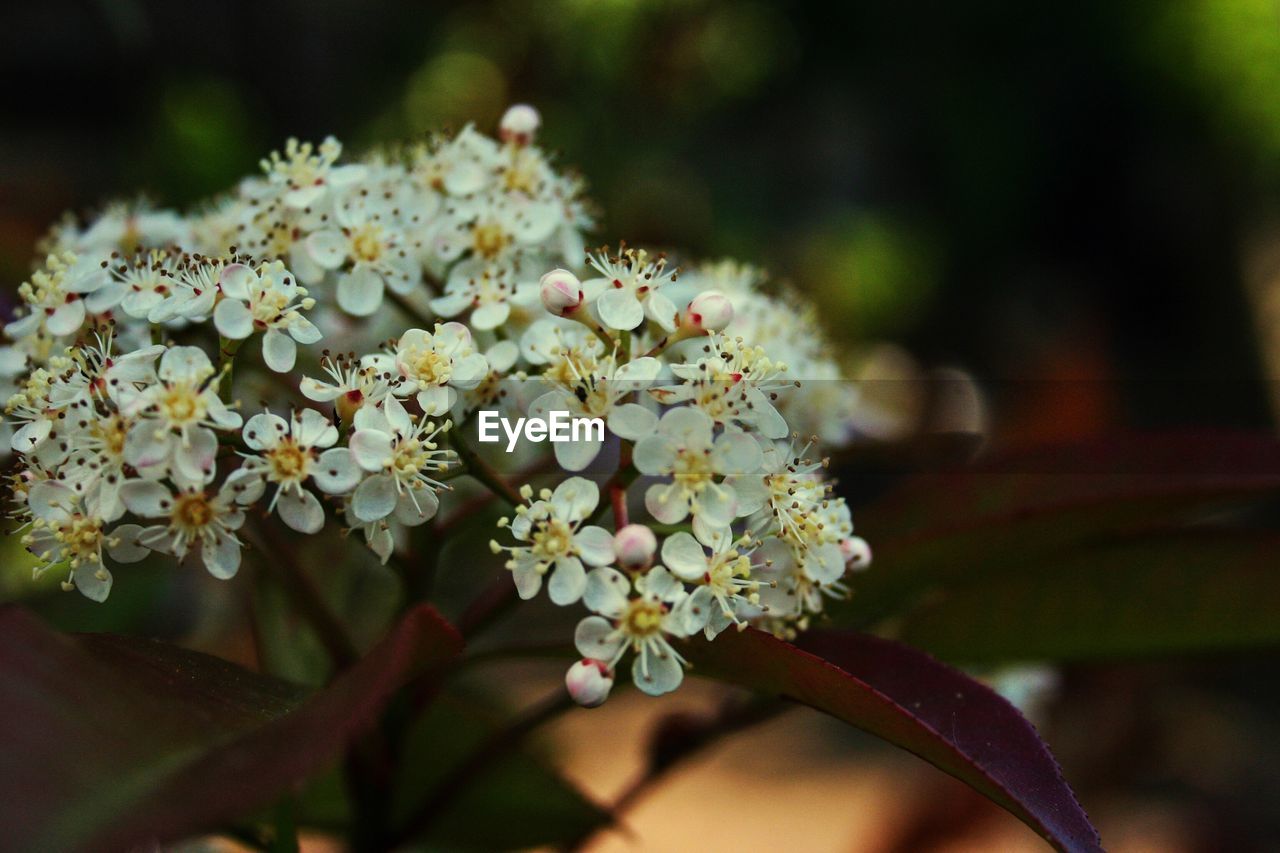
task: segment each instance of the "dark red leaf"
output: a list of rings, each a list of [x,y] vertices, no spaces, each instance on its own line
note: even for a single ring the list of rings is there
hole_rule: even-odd
[[[205,830],[261,807],[335,760],[349,742],[374,722],[393,692],[414,676],[450,661],[461,649],[462,639],[433,609],[423,606],[413,610],[387,638],[328,687],[305,699],[295,687],[209,656],[143,640],[95,635],[67,636],[54,632],[21,608],[0,609],[0,706],[6,721],[0,733],[0,821],[7,845],[17,849],[121,850],[154,839],[164,841]]]
[[[838,623],[858,626],[901,613],[935,589],[1003,572],[1026,572],[1036,558],[1058,555],[1062,549],[1152,525],[1168,526],[1196,520],[1222,506],[1268,494],[1280,487],[1280,443],[1269,435],[1233,433],[1116,436],[1103,441],[1046,448],[988,459],[971,470],[917,474],[883,500],[854,514],[858,532],[871,543],[877,557],[873,568],[855,581],[857,593],[851,603],[832,609]]]
[[[1067,851],[1100,851],[1100,840],[1040,736],[1013,706],[984,685],[916,650],[901,644],[855,632],[815,631],[803,637],[804,650],[751,628],[742,633],[727,631],[711,643],[691,643],[686,651],[699,673],[755,690],[787,697],[821,710],[908,750],[968,784],[1019,818],[1052,844]]]

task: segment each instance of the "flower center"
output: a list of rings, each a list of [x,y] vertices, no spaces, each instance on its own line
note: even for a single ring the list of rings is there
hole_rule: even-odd
[[[386,247],[382,237],[382,228],[374,224],[365,224],[355,228],[350,237],[352,254],[356,260],[371,263],[378,261],[383,256]]]
[[[532,552],[541,559],[552,559],[569,554],[572,548],[572,530],[568,524],[558,519],[548,518],[533,535]]]
[[[483,224],[473,227],[473,246],[477,254],[487,258],[497,257],[508,244],[508,238],[504,229],[496,224]]]
[[[59,525],[55,533],[56,538],[64,547],[68,558],[73,566],[78,565],[83,562],[99,562],[103,537],[101,520],[76,514]]]
[[[399,478],[411,480],[426,467],[429,461],[432,447],[416,438],[409,438],[399,442],[394,450],[392,466]]]
[[[450,380],[452,369],[452,362],[450,358],[430,348],[412,350],[407,360],[413,371],[415,378],[424,385],[437,386],[446,384]]]
[[[122,458],[127,431],[127,426],[119,416],[114,415],[92,423],[91,428],[91,435],[101,442],[105,454],[117,459]]]
[[[673,470],[674,481],[690,492],[699,492],[713,480],[714,472],[711,466],[709,450],[681,448],[677,452]]]
[[[205,413],[205,405],[200,391],[192,386],[183,384],[172,386],[166,391],[161,401],[161,412],[165,420],[175,425],[183,425],[193,423],[202,419]]]
[[[633,637],[643,638],[659,633],[661,629],[664,612],[663,606],[659,603],[642,598],[638,598],[630,602],[623,617],[623,622],[627,633]]]
[[[198,535],[202,531],[212,522],[215,516],[215,511],[204,494],[199,492],[183,494],[176,501],[171,514],[171,519],[174,526],[185,532]]]
[[[306,479],[309,471],[311,459],[310,454],[301,448],[291,436],[284,439],[273,449],[269,452],[268,457],[272,470],[272,478],[278,482],[300,482]]]

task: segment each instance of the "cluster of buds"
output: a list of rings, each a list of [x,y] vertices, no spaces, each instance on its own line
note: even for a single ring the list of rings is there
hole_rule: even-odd
[[[468,476],[500,497],[514,494],[466,439],[483,409],[531,419],[554,411],[601,421],[604,429],[576,440],[520,448],[527,455],[552,456],[561,472],[551,489],[525,485],[492,550],[503,556],[518,595],[586,609],[573,639],[582,658],[566,674],[568,689],[585,706],[603,702],[624,665],[638,689],[657,695],[677,688],[686,669],[680,646],[753,624],[786,636],[806,627],[828,597],[848,594],[847,575],[870,564],[870,552],[826,478],[821,453],[848,440],[856,401],[848,390],[817,407],[814,384],[830,397],[840,370],[818,328],[795,295],[772,296],[755,270],[724,262],[679,270],[664,257],[631,247],[585,251],[583,234],[592,224],[580,179],[559,170],[535,141],[541,119],[531,106],[508,109],[494,139],[470,127],[418,147],[343,163],[340,143],[290,143],[262,161],[262,173],[189,215],[118,204],[83,226],[64,223],[49,236],[49,257],[18,291],[22,303],[0,351],[7,445],[14,456],[14,513],[39,573],[65,570],[64,586],[101,602],[112,589],[112,568],[157,555],[180,560],[192,555],[219,579],[234,576],[256,527],[278,522],[303,535],[340,527],[386,563],[453,500],[454,478]]]

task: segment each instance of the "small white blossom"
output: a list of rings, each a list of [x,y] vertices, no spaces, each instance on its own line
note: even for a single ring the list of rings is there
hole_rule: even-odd
[[[264,361],[271,370],[280,373],[292,371],[297,356],[296,343],[311,344],[321,339],[321,332],[300,312],[314,307],[315,301],[307,296],[307,290],[299,286],[282,262],[276,261],[261,266],[256,270],[246,264],[232,264],[220,271],[219,286],[223,297],[214,311],[215,326],[221,335],[232,340],[242,340],[257,332],[263,333],[262,349]]]
[[[439,507],[438,491],[447,486],[432,476],[446,471],[454,457],[453,452],[440,447],[436,438],[449,427],[423,418],[415,421],[395,398],[391,396],[380,409],[365,405],[354,416],[355,431],[349,441],[350,452],[360,467],[369,474],[354,491],[351,511],[362,522],[375,522],[393,515],[400,523],[411,526],[422,524],[434,517]]]
[[[571,604],[581,598],[586,586],[585,564],[595,567],[608,565],[614,558],[613,537],[601,527],[583,524],[594,512],[599,501],[599,490],[595,483],[580,477],[571,477],[559,484],[554,491],[544,489],[537,500],[517,508],[514,520],[503,519],[503,524],[522,545],[504,547],[495,541],[490,544],[495,554],[506,550],[511,555],[505,566],[512,571],[518,593],[523,600],[533,598],[541,588],[544,577],[548,575],[548,592],[552,601],[559,605]],[[532,490],[526,487],[522,494],[529,500],[532,496]]]
[[[654,696],[674,691],[683,680],[684,659],[671,644],[669,638],[686,636],[685,617],[680,607],[687,595],[682,583],[664,568],[659,565],[635,579],[634,584],[622,573],[607,567],[594,569],[588,577],[583,601],[595,615],[583,619],[576,628],[575,647],[584,657],[607,662],[607,668],[611,673],[629,650],[637,656],[631,667],[632,680],[641,691]]]

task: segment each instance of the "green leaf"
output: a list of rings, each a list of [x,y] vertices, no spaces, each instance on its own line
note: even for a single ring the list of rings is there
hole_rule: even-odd
[[[1021,660],[1071,660],[1112,656],[1205,651],[1280,644],[1280,537],[1272,534],[1185,530],[1121,538],[1075,549],[1009,574],[946,588],[909,613],[898,627],[898,637],[950,660],[973,662]]]
[[[413,611],[361,661],[324,689],[306,698],[298,688],[212,657],[152,641],[103,635],[68,636],[56,633],[19,607],[0,608],[0,707],[6,708],[6,724],[0,732],[0,825],[5,827],[6,844],[16,849],[124,849],[156,839],[164,842],[208,829],[269,804],[335,759],[352,739],[374,722],[391,694],[410,678],[446,664],[461,650],[461,638],[431,608],[423,606]]]
[[[831,715],[908,750],[969,785],[1015,815],[1056,847],[1070,851],[1101,851],[1099,838],[1034,728],[1010,704],[989,688],[909,647],[873,636],[845,631],[818,631],[804,637],[804,650],[751,628],[742,632],[726,631],[713,642],[690,642],[684,651],[697,668],[695,672],[765,693],[788,697]]]

